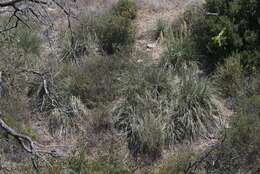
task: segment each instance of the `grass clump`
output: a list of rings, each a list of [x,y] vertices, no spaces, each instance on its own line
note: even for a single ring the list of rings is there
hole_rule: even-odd
[[[193,140],[200,136],[206,136],[219,128],[221,121],[221,114],[219,105],[215,94],[208,80],[199,78],[196,74],[196,70],[191,70],[187,67],[182,69],[183,73],[181,74],[176,73],[173,68],[156,66],[139,67],[131,77],[127,77],[121,78],[128,80],[123,91],[124,97],[120,104],[117,105],[113,115],[116,128],[127,134],[128,142],[128,146],[134,155],[145,155],[154,159],[158,157],[163,146],[174,144],[188,140]]]
[[[33,54],[38,55],[40,54],[41,46],[42,41],[41,38],[37,32],[31,29],[27,28],[23,29],[19,29],[19,33],[18,31],[16,38],[17,47],[23,49],[25,53],[29,53]]]
[[[80,18],[80,21],[78,25],[77,24],[75,28],[73,28],[73,33],[69,32],[66,32],[64,37],[65,37],[63,44],[63,54],[62,56],[65,61],[69,60],[73,62],[77,62],[81,60],[82,58],[87,56],[90,57],[94,54],[95,54],[95,51],[98,47],[98,40],[95,33],[97,22],[97,17],[92,14],[89,14],[89,16],[85,16]]]
[[[215,77],[216,81],[216,85],[218,85],[221,90],[221,94],[225,97],[232,97],[241,95],[241,91],[243,87],[242,87],[245,82],[245,77],[241,63],[241,59],[239,54],[235,54],[229,58],[225,60],[224,64],[217,65]]]
[[[166,63],[174,67],[175,70],[178,71],[178,68],[183,66],[182,65],[183,63],[190,66],[192,65],[191,61],[192,62],[196,61],[197,57],[196,56],[196,52],[194,48],[193,42],[188,38],[190,37],[178,37],[171,35],[167,41],[167,48],[162,59],[162,64],[164,64]]]
[[[165,36],[166,36],[167,33],[169,29],[169,25],[167,20],[161,19],[159,19],[156,24],[156,28],[154,34],[154,38],[156,39],[161,38]]]

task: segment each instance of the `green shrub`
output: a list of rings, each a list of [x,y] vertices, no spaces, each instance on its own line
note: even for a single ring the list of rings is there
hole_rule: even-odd
[[[128,142],[128,146],[130,150],[134,157],[140,155],[148,157],[152,159],[156,159],[160,155],[162,142],[162,136],[161,138],[162,131],[160,119],[159,101],[155,97],[158,91],[164,87],[164,81],[160,78],[164,76],[160,73],[161,75],[156,74],[158,69],[147,67],[146,68],[141,66],[142,67],[132,70],[134,71],[123,75],[121,78],[124,81],[121,89],[122,91],[122,95],[125,99],[118,104],[115,109],[113,114],[115,127],[127,135]]]
[[[260,9],[259,1],[255,0],[250,1],[244,0],[233,0],[229,1],[223,0],[207,0],[205,4],[205,12],[210,14],[204,15],[200,15],[193,21],[192,30],[192,34],[197,46],[201,53],[206,56],[206,60],[204,60],[208,66],[214,67],[217,63],[223,63],[224,59],[234,52],[240,52],[245,50],[250,51],[259,50],[258,46],[260,41],[259,24],[259,7]]]
[[[120,16],[112,15],[108,14],[98,18],[98,23],[96,27],[96,31],[99,42],[100,47],[108,54],[112,54],[119,50],[121,48],[125,48],[123,49],[129,48],[133,45],[135,37],[135,28],[133,25],[131,20],[127,18]]]
[[[89,14],[81,18],[79,24],[74,27],[72,32],[72,34],[70,30],[65,37],[63,53],[63,59],[69,58],[75,61],[76,60],[84,55],[91,56],[91,54],[95,53],[98,46],[104,51],[109,54],[112,54],[118,51],[120,48],[125,49],[131,48],[134,42],[135,36],[135,28],[132,19],[136,17],[137,9],[135,3],[131,1],[125,0],[120,0],[112,9],[103,15],[95,16],[97,15]]]
[[[112,12],[114,15],[124,17],[132,20],[136,18],[137,14],[137,7],[134,1],[130,0],[120,0],[113,6],[112,11]]]
[[[241,63],[245,72],[247,75],[258,74],[260,71],[259,72],[260,64],[260,52],[256,51],[244,51],[240,53],[241,55]]]
[[[64,90],[68,92],[69,94],[80,98],[87,108],[92,109],[100,106],[102,107],[115,99],[118,95],[118,85],[119,81],[118,76],[123,72],[129,68],[131,68],[131,64],[128,59],[128,55],[119,53],[110,57],[103,57],[97,55],[86,59],[80,66],[72,64],[66,64],[64,65],[62,73],[60,73],[59,81],[66,83],[64,84],[60,84],[64,86]]]

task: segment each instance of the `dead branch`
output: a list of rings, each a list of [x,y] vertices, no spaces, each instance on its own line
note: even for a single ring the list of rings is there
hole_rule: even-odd
[[[6,133],[8,135],[14,138],[21,146],[27,153],[31,154],[33,167],[36,169],[34,170],[38,170],[37,164],[37,160],[40,159],[44,161],[50,168],[51,166],[51,164],[45,159],[44,155],[58,156],[56,155],[58,155],[56,150],[55,149],[51,150],[46,150],[46,146],[44,149],[44,146],[37,143],[32,140],[29,136],[21,134],[17,132],[6,124],[1,118],[0,119],[0,129]],[[2,116],[1,111],[0,113],[0,117]]]
[[[49,17],[49,13],[47,8],[51,5],[57,6],[67,18],[68,22],[68,27],[71,28],[71,23],[69,18],[73,16],[70,9],[67,10],[66,7],[55,0],[8,0],[10,1],[0,2],[0,10],[4,9],[9,12],[5,15],[10,18],[9,19],[7,23],[3,26],[0,26],[0,33],[1,33],[17,28],[19,24],[22,24],[30,28],[28,24],[25,19],[26,18],[31,17],[35,20],[43,24],[47,25],[52,23]],[[74,2],[76,1],[72,0],[70,0]]]

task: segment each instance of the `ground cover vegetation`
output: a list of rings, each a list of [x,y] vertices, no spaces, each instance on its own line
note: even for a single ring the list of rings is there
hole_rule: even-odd
[[[159,174],[210,173],[214,174],[229,173],[260,173],[260,138],[260,77],[259,73],[260,59],[259,53],[260,3],[256,0],[207,0],[202,7],[190,7],[175,21],[159,20],[152,34],[153,39],[163,38],[162,44],[165,48],[158,63],[148,59],[149,55],[135,48],[136,32],[135,20],[138,16],[138,8],[134,0],[120,0],[108,10],[98,15],[90,13],[81,15],[79,19],[67,33],[60,33],[65,36],[61,43],[62,47],[57,60],[52,57],[42,57],[44,42],[38,26],[27,28],[20,25],[15,29],[0,34],[0,119],[16,131],[32,138],[32,141],[41,141],[42,131],[57,142],[66,140],[78,142],[67,156],[63,153],[41,156],[35,153],[27,154],[21,140],[11,136],[0,128],[0,172],[12,172],[61,174],[65,173],[100,174],[130,174],[134,173]],[[197,151],[184,145],[214,138],[213,145],[209,145]],[[15,165],[6,169],[2,166],[2,161],[9,161]],[[233,113],[228,119],[227,110]],[[7,19],[1,18],[0,22],[5,23]],[[45,126],[38,127],[43,121]],[[165,151],[172,155],[165,156]],[[32,122],[39,122],[35,126]]]

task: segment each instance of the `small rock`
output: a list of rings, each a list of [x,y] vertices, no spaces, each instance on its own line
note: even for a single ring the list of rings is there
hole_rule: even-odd
[[[152,43],[154,44],[147,44],[147,48],[150,49],[152,49],[156,47],[156,44]]]

